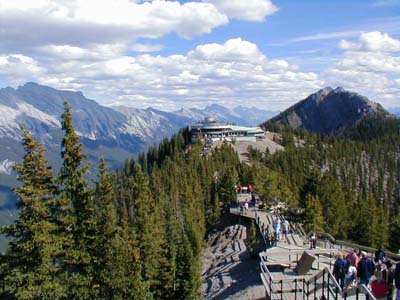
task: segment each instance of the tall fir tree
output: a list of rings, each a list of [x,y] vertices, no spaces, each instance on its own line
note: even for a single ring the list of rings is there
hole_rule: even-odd
[[[4,290],[0,297],[2,299],[36,300],[41,299],[65,299],[65,289],[62,283],[56,275],[59,271],[59,266],[55,263],[54,256],[61,251],[60,245],[55,236],[56,227],[51,218],[50,211],[51,200],[56,196],[57,192],[53,177],[53,170],[49,168],[45,155],[45,149],[27,130],[23,129],[23,143],[25,154],[22,162],[14,166],[14,170],[18,173],[18,180],[23,184],[14,190],[18,198],[17,206],[20,210],[19,217],[15,224],[1,228],[1,232],[7,234],[11,239],[9,249],[3,259],[3,271],[8,270],[3,279]]]
[[[127,299],[134,300],[143,300],[150,299],[150,295],[148,291],[148,285],[142,279],[141,274],[140,253],[132,230],[128,225],[128,221],[126,217],[122,218],[120,224],[117,215],[115,181],[115,175],[107,172],[107,166],[103,157],[100,161],[99,172],[99,178],[96,188],[96,215],[97,219],[96,228],[96,248],[94,263],[94,279],[95,287],[98,291],[98,299],[121,300]]]
[[[89,168],[89,165],[84,165],[84,160],[87,156],[83,152],[83,147],[73,125],[71,106],[66,102],[64,102],[65,110],[62,116],[62,128],[65,133],[62,142],[61,156],[63,161],[58,181],[60,186],[60,196],[57,213],[58,221],[61,226],[60,230],[63,234],[62,238],[66,251],[64,259],[65,281],[68,287],[69,297],[75,299],[92,299],[97,292],[93,288],[93,265],[92,256],[95,245],[95,218],[92,192],[87,183],[84,177]]]
[[[312,194],[308,194],[306,197],[306,202],[305,219],[304,226],[307,231],[324,231],[325,221],[323,215],[323,209],[320,200],[318,196],[313,196]]]
[[[141,170],[138,164],[134,166],[134,174],[129,183],[130,192],[132,197],[134,207],[133,212],[133,226],[136,233],[141,254],[144,278],[150,285],[150,289],[155,298],[161,298],[164,291],[163,280],[164,274],[160,273],[168,263],[166,260],[166,240],[164,232],[162,228],[165,226],[165,221],[161,217],[161,213],[160,206],[156,205],[155,199],[152,194],[149,184],[149,179]]]

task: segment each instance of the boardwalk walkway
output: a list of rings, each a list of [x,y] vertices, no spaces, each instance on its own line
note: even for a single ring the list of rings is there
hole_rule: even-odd
[[[241,217],[255,220],[267,246],[265,250],[259,254],[260,258],[261,279],[265,289],[265,299],[277,300],[318,299],[364,299],[364,294],[368,294],[370,300],[375,299],[365,286],[357,286],[345,291],[341,289],[331,272],[335,260],[335,256],[339,250],[337,247],[332,247],[330,243],[324,245],[320,244],[318,249],[310,249],[304,231],[292,226],[287,240],[282,239],[272,244],[271,239],[273,232],[273,225],[274,221],[279,215],[266,211],[257,209],[253,206],[246,210],[240,209],[240,205],[246,200],[250,200],[248,194],[238,194],[237,201],[237,206],[231,207],[230,213]],[[342,247],[341,251],[351,251],[351,248],[345,249]]]

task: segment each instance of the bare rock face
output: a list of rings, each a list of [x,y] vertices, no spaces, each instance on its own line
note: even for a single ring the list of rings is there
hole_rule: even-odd
[[[288,125],[294,128],[303,128],[323,134],[332,135],[339,134],[356,125],[366,116],[373,115],[389,116],[390,114],[379,104],[371,101],[367,98],[356,93],[347,91],[340,87],[334,89],[327,87],[311,95],[286,110],[267,122],[271,124],[283,124]]]

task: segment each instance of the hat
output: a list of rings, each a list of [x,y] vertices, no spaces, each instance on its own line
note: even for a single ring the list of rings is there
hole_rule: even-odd
[[[365,257],[366,256],[366,252],[364,251],[362,251],[361,254],[361,256]]]

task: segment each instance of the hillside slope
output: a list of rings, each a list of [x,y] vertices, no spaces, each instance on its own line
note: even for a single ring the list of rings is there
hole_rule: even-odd
[[[332,135],[339,134],[356,125],[364,118],[371,115],[390,116],[390,114],[379,104],[371,101],[367,98],[356,93],[345,90],[339,87],[335,89],[327,87],[309,96],[265,123],[262,125],[273,125],[279,124],[288,125],[293,128],[303,128],[315,132],[323,134]]]

